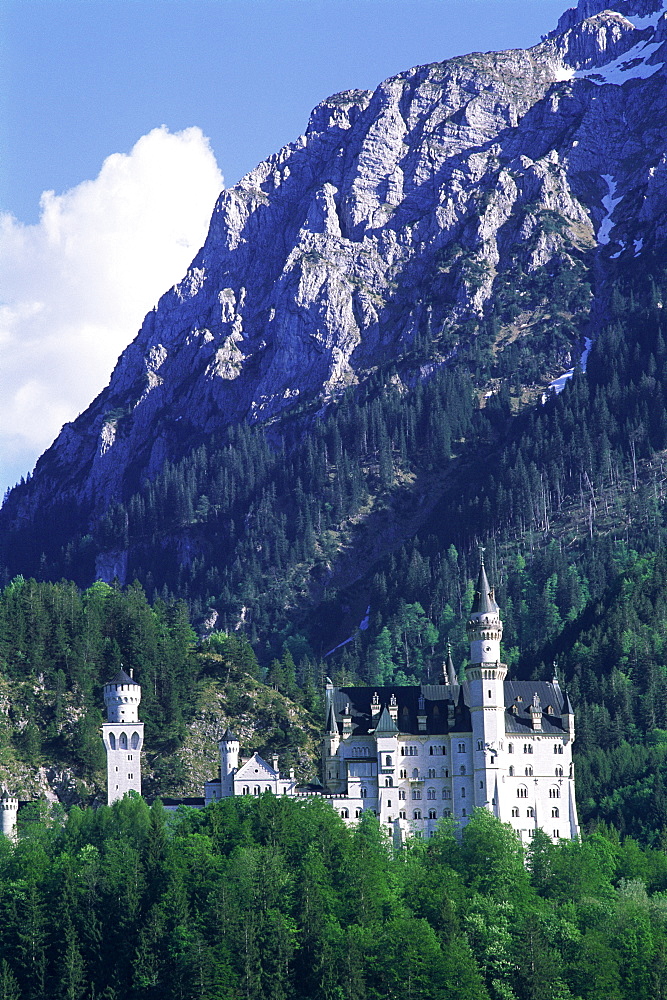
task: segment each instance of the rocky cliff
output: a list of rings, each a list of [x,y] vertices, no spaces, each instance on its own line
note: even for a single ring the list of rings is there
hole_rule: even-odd
[[[619,0],[608,10],[601,0],[580,0],[546,39],[529,50],[470,55],[405,71],[370,91],[350,91],[330,97],[313,110],[306,132],[221,194],[214,209],[207,239],[182,281],[165,294],[119,360],[108,387],[75,422],[68,424],[39,462],[31,482],[12,493],[1,515],[5,530],[39,516],[56,495],[93,518],[174,457],[174,443],[236,421],[267,422],[304,406],[323,408],[390,359],[400,362],[403,382],[428,377],[437,367],[456,364],[504,295],[517,304],[511,321],[494,324],[494,352],[538,342],[543,386],[580,357],[586,335],[594,338],[609,275],[643,254],[663,252],[667,231],[667,20],[660,0]],[[549,311],[549,285],[564,275],[577,277],[578,301],[556,319]],[[428,366],[411,359],[410,348],[426,329],[440,346]]]

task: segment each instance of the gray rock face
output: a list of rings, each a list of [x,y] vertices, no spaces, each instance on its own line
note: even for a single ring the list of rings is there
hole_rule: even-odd
[[[540,269],[579,262],[605,269],[664,243],[667,223],[666,21],[656,0],[618,0],[610,11],[602,0],[580,0],[548,38],[530,50],[477,54],[411,69],[384,82],[373,92],[351,91],[329,97],[313,110],[306,132],[221,194],[214,209],[207,239],[182,281],[163,296],[117,364],[109,386],[80,418],[68,425],[42,459],[15,516],[26,516],[55,492],[68,494],[99,512],[125,489],[129,475],[154,476],[170,453],[170,441],[178,422],[206,433],[231,420],[267,421],[304,400],[329,401],[380,363],[405,351],[426,323],[438,330],[484,314],[502,278],[520,282]],[[606,178],[613,178],[617,200],[612,216],[604,201],[610,190]],[[603,222],[610,242],[597,241]]]

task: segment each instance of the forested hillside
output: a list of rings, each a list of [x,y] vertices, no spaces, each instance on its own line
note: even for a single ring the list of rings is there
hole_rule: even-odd
[[[159,803],[150,808],[139,798],[127,798],[110,809],[71,811],[66,824],[25,812],[19,844],[0,842],[0,999],[13,1000],[53,996],[115,1000],[298,1000],[610,1000],[662,997],[667,989],[667,865],[665,853],[599,832],[578,842],[553,843],[538,832],[526,861],[511,830],[480,809],[474,814],[459,843],[446,825],[427,841],[416,840],[394,854],[370,812],[352,830],[322,801],[297,802],[267,794],[258,799],[239,797],[167,818]]]

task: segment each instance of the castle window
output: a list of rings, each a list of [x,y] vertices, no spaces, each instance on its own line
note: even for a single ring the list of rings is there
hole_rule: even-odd
[[[436,776],[436,771],[434,768],[430,768],[429,770],[428,768],[428,778],[435,778]]]
[[[114,734],[110,732],[109,738],[110,748],[113,750],[117,749],[116,748],[116,739]]]
[[[484,787],[484,783],[482,779],[481,781],[480,779],[479,784],[480,789],[483,789]]]
[[[447,800],[451,799],[451,790],[449,789],[443,789],[442,794],[442,799]]]
[[[387,800],[387,807],[390,808],[391,808],[392,804],[392,802],[391,800]]]
[[[412,772],[412,778],[414,779],[418,779],[419,777],[419,770],[415,767]]]
[[[466,752],[466,748],[465,743],[461,742],[459,743],[458,744],[458,752],[460,753],[464,753]]]
[[[517,797],[522,798],[527,798],[528,796],[528,791],[526,787],[527,786],[520,786],[517,790]]]
[[[466,796],[466,791],[465,787],[462,787],[461,790],[461,798],[465,798]]]
[[[514,767],[510,765],[508,770],[509,776],[514,776]]]
[[[391,777],[387,777],[386,779],[385,777],[385,787],[392,787],[393,785],[393,780]]]
[[[552,798],[560,798],[560,789],[556,787],[553,787],[549,789],[549,797]]]
[[[405,810],[400,810],[399,813],[399,819],[405,820],[406,818],[406,814]]]
[[[400,772],[400,778],[402,779],[406,779],[407,777],[407,770],[403,769],[401,769]]]
[[[467,815],[466,809],[464,807],[462,810],[462,817],[466,817]]]
[[[133,779],[133,773],[129,773],[128,775],[128,779]]]
[[[405,800],[406,798],[406,794],[405,790],[400,789],[398,792],[398,796],[399,800]]]
[[[466,769],[465,765],[461,765],[460,769],[460,773],[461,775],[465,775],[466,773]]]
[[[119,771],[119,767],[117,765],[115,768],[116,773],[117,772]]]
[[[558,829],[554,829],[553,832],[553,839],[558,840],[559,838],[559,831]]]
[[[449,778],[450,774],[449,769],[444,768],[446,769],[442,769],[441,777]]]
[[[533,818],[534,816],[534,808],[532,807],[528,807],[526,814],[528,818]]]
[[[483,742],[480,738],[480,740],[477,740],[477,749],[478,751],[482,751],[483,749]]]
[[[413,811],[413,818],[416,820],[421,820],[422,817],[421,810],[417,809]]]
[[[360,789],[360,797],[362,798],[366,798],[367,796],[367,788],[363,785]]]
[[[450,818],[451,816],[451,809],[444,809],[443,812],[443,817],[446,818]]]
[[[247,786],[243,786],[242,790],[242,794],[244,795],[248,795],[250,791],[249,786],[245,785]]]
[[[428,817],[433,820],[437,819],[437,813],[435,809],[430,809],[429,812]]]
[[[508,753],[513,754],[514,750],[514,748],[513,743],[509,743],[508,746]]]
[[[532,766],[529,766],[525,768],[525,775],[528,776],[532,776],[533,774],[533,770]]]
[[[511,811],[511,814],[513,818],[518,818],[519,816],[519,811],[518,807],[513,807]]]
[[[555,775],[558,777],[562,777],[563,775],[563,768],[561,767],[556,767],[555,771]]]
[[[360,818],[362,811],[361,809],[357,808],[355,811],[355,818]]]
[[[436,798],[436,792],[435,788],[429,788],[427,792],[427,799],[431,800],[435,800]]]
[[[261,792],[260,786],[254,786],[253,789],[253,795],[258,796],[260,795],[260,790]]]
[[[421,800],[421,790],[419,789],[413,789],[412,794],[412,799],[415,800]]]
[[[536,834],[536,829],[532,828],[528,830],[528,837],[532,839],[533,838],[534,838]]]
[[[138,733],[134,732],[131,738],[131,749],[137,749],[139,745],[140,738]]]
[[[128,742],[126,733],[121,733],[119,739],[119,749],[128,750]]]
[[[553,807],[551,811],[552,818],[558,818],[559,816],[559,811],[558,807]]]
[[[388,754],[385,758],[385,766],[392,766],[393,764],[392,757]]]
[[[533,745],[530,743],[526,743],[528,744],[524,744],[523,750],[524,754],[532,754],[533,752]]]
[[[349,810],[346,808],[341,810],[341,818],[345,819],[349,818]]]

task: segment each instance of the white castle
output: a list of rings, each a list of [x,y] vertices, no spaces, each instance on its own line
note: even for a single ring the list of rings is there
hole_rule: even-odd
[[[572,757],[574,715],[570,701],[555,677],[551,682],[506,680],[507,666],[501,662],[502,621],[482,560],[473,606],[467,626],[471,656],[463,681],[459,683],[449,654],[440,683],[415,686],[359,687],[338,688],[326,683],[326,725],[322,753],[323,786],[318,790],[298,787],[293,772],[286,778],[280,775],[275,756],[271,766],[257,754],[239,764],[240,740],[228,729],[220,739],[220,777],[205,784],[205,804],[230,795],[258,795],[266,791],[299,798],[315,794],[326,796],[345,821],[353,824],[365,810],[372,810],[397,843],[407,835],[430,836],[441,819],[452,817],[462,828],[475,807],[484,807],[512,827],[526,845],[540,828],[555,841],[579,836]]]

